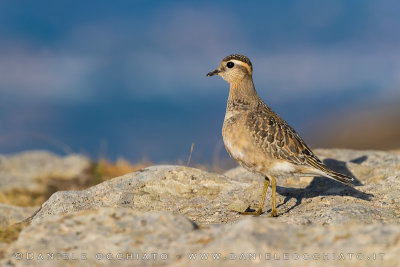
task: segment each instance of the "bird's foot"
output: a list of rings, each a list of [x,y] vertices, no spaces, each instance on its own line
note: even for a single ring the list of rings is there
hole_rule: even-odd
[[[243,212],[239,212],[240,215],[251,215],[258,216],[262,214],[262,209],[255,210],[251,210],[249,207],[247,210]]]
[[[274,210],[271,210],[271,217],[277,217],[277,213],[276,209],[272,209]]]

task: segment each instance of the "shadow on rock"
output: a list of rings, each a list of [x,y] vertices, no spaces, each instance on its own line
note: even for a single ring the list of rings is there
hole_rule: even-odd
[[[357,186],[363,185],[362,184],[347,167],[346,164],[346,162],[333,159],[326,159],[322,161],[324,162],[323,163],[334,170],[338,171],[339,172],[351,177],[355,179],[354,180],[353,184]],[[354,163],[360,164],[367,159],[367,156],[364,156],[359,158],[350,161]]]
[[[359,157],[352,160],[350,160],[350,162],[358,164],[360,164],[367,160],[368,156],[366,155]]]
[[[350,186],[345,185],[341,183],[330,178],[326,177],[319,176],[314,178],[312,182],[305,188],[289,188],[277,186],[277,192],[281,195],[285,196],[284,202],[277,207],[284,205],[293,198],[296,198],[296,203],[291,207],[283,213],[287,213],[289,212],[301,204],[303,199],[312,198],[320,196],[349,196],[367,201],[371,201],[371,198],[375,195],[371,194],[362,192]],[[354,178],[354,185],[363,185],[351,172],[347,167],[345,162],[332,159],[325,159],[324,162],[327,166],[342,173]],[[364,157],[356,159],[352,162],[359,163],[365,161],[367,157]]]

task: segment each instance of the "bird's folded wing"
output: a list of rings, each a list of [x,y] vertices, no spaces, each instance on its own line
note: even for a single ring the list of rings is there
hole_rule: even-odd
[[[267,110],[250,112],[246,120],[248,129],[255,142],[261,147],[263,151],[274,158],[286,160],[297,165],[305,165],[319,169],[322,163],[318,158],[304,142],[296,132],[286,122],[270,109]]]

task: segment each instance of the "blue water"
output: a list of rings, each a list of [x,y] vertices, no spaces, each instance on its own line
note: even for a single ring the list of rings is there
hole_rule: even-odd
[[[47,149],[61,154],[74,152],[86,154],[94,158],[103,157],[111,159],[123,157],[135,162],[146,159],[156,162],[175,162],[179,159],[185,161],[189,154],[191,143],[195,144],[192,159],[193,163],[212,163],[215,149],[219,147],[218,157],[226,158],[227,154],[222,146],[221,130],[225,111],[227,92],[199,98],[182,99],[178,102],[168,102],[160,100],[142,101],[121,101],[86,104],[64,105],[14,105],[6,106],[0,117],[1,127],[0,131],[1,139],[0,146],[2,153],[10,153],[27,149]],[[284,118],[307,140],[312,144],[312,136],[308,127],[322,116],[328,115],[360,100],[357,94],[337,95],[332,95],[328,97],[324,95],[309,97],[304,103],[301,98],[296,101],[279,104],[269,103]]]
[[[218,77],[206,78],[205,74],[217,67],[221,59],[231,53],[243,53],[251,58],[254,68],[254,81],[261,97],[284,118],[312,145],[313,124],[343,109],[352,109],[366,102],[399,96],[400,41],[398,9],[400,5],[395,2],[336,1],[316,1],[306,2],[259,1],[234,3],[227,1],[175,1],[161,2],[139,1],[95,1],[64,2],[56,1],[27,2],[5,1],[0,3],[0,153],[12,153],[29,149],[46,149],[59,153],[84,153],[94,158],[105,157],[112,159],[124,157],[132,161],[139,161],[145,158],[155,162],[167,162],[186,161],[192,142],[194,146],[192,162],[209,163],[216,157],[228,157],[222,146],[221,130],[229,86]]]

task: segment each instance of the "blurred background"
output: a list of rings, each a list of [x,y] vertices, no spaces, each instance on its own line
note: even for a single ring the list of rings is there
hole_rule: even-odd
[[[400,5],[398,1],[250,1],[108,1],[48,1],[0,1],[0,153],[10,153],[32,149],[46,149],[60,154],[73,152],[86,154],[95,159],[105,157],[114,160],[121,156],[131,162],[147,160],[156,163],[186,162],[193,142],[192,163],[209,165],[219,169],[232,164],[223,146],[221,132],[228,92],[228,84],[218,77],[206,78],[206,73],[216,68],[223,57],[233,53],[245,54],[251,59],[254,67],[254,82],[261,97],[296,130],[311,147],[339,147],[363,149],[396,149],[400,147]]]

